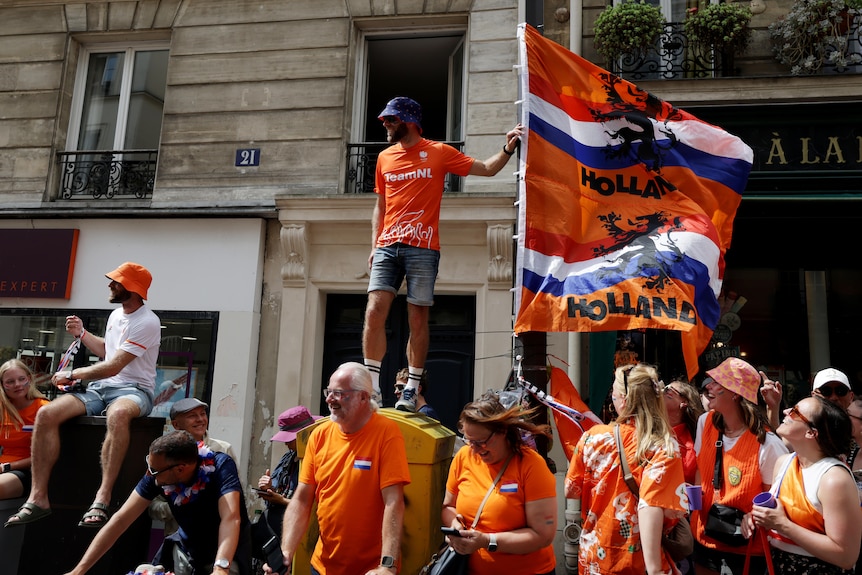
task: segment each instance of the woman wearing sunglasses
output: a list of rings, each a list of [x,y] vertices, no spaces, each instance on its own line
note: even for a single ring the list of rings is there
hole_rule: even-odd
[[[457,553],[470,556],[468,571],[470,575],[552,575],[555,571],[555,553],[552,545],[557,525],[556,482],[543,457],[525,445],[521,432],[538,433],[551,437],[547,426],[537,426],[525,420],[530,414],[518,405],[506,409],[492,392],[465,406],[459,418],[458,427],[467,445],[460,449],[451,463],[443,505],[442,524],[458,530],[458,536],[448,535],[447,540]]]
[[[662,398],[663,386],[654,367],[640,364],[617,368],[612,386],[612,400],[619,416],[614,424],[593,426],[583,434],[572,457],[566,480],[566,498],[580,499],[582,523],[579,553],[580,571],[587,573],[633,573],[654,575],[679,572],[672,558],[662,549],[661,534],[670,531],[686,511],[683,467]],[[637,490],[627,484],[622,468],[616,433],[617,429],[625,457]]]
[[[686,483],[696,484],[697,460],[694,448],[694,437],[696,436],[697,422],[700,416],[704,412],[699,391],[689,383],[679,380],[675,380],[664,387],[663,393],[664,403],[668,418],[679,445],[680,454],[683,464]]]
[[[755,526],[767,530],[775,573],[790,575],[808,573],[823,575],[852,574],[862,539],[862,512],[859,495],[852,474],[839,457],[848,451],[851,434],[851,423],[847,413],[838,406],[820,397],[814,396],[802,400],[795,406],[784,411],[785,418],[776,432],[791,445],[795,453],[781,457],[775,466],[775,480],[771,490],[777,503],[774,508],[755,505],[743,524],[748,535]]]
[[[747,540],[739,534],[743,515],[751,510],[753,497],[771,486],[775,463],[780,456],[788,452],[781,439],[768,429],[765,410],[758,405],[758,393],[761,386],[761,375],[753,366],[738,358],[728,358],[717,367],[706,372],[710,378],[704,387],[709,411],[699,418],[695,446],[698,457],[698,474],[702,492],[702,509],[692,512],[692,529],[696,540],[695,551],[696,573],[700,575],[718,575],[726,567],[735,575],[743,575]],[[762,548],[754,548],[751,573],[761,573],[766,569]]]

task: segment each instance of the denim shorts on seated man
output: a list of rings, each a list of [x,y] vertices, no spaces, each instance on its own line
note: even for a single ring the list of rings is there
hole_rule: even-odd
[[[152,409],[153,395],[149,392],[141,389],[131,384],[109,385],[102,385],[101,380],[89,384],[86,390],[69,394],[83,402],[86,408],[86,415],[91,416],[104,415],[108,406],[116,400],[122,398],[134,401],[139,407],[141,417],[148,416]]]
[[[386,291],[396,295],[406,275],[407,281],[407,303],[419,306],[433,306],[434,288],[439,266],[440,251],[415,247],[401,243],[397,243],[389,246],[376,248],[373,259],[368,291]]]

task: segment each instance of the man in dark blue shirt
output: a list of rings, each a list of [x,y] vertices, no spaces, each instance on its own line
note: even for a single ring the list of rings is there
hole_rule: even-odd
[[[185,431],[176,431],[157,439],[152,443],[146,460],[147,471],[125,503],[93,540],[83,557],[70,575],[81,575],[94,565],[136,518],[146,510],[151,500],[164,494],[180,529],[169,540],[172,545],[165,545],[159,557],[160,562],[178,575],[191,572],[220,574],[246,575],[250,573],[250,554],[249,521],[241,493],[242,489],[234,460],[223,453],[214,453]]]

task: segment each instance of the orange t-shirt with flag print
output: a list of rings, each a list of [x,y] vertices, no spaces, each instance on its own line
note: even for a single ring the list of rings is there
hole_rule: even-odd
[[[482,511],[476,530],[483,533],[496,533],[512,531],[526,527],[526,503],[548,498],[556,498],[556,481],[543,458],[531,448],[523,448],[520,456],[513,457]],[[469,528],[474,520],[477,510],[504,463],[489,466],[482,461],[468,445],[458,451],[451,464],[446,488],[455,498],[455,510],[464,517],[465,526]],[[490,552],[486,549],[480,549],[469,556],[469,575],[516,575],[546,573],[555,568],[555,557],[552,544],[528,554],[511,554],[500,551]]]
[[[376,164],[375,193],[384,195],[386,206],[382,228],[377,238],[376,247],[384,247],[397,243],[439,251],[439,221],[441,202],[446,177],[449,172],[463,177],[468,174],[475,160],[449,145],[422,138],[417,144],[405,149],[398,143],[380,153]]]
[[[314,487],[320,533],[311,562],[321,575],[353,575],[366,572],[379,566],[382,548],[382,522],[384,507],[381,490],[392,485],[411,483],[403,435],[394,421],[376,413],[358,432],[346,434],[333,422],[325,422],[311,434],[300,469],[299,481]]]
[[[640,465],[632,465],[636,461],[637,441],[635,426],[628,424],[620,424],[620,435],[632,475],[639,488],[639,500],[631,492],[624,479],[614,433],[614,427],[610,425],[598,425],[586,431],[577,445],[566,476],[566,496],[581,500],[582,530],[580,539],[579,568],[582,573],[600,574],[623,573],[644,573],[646,569],[641,546],[637,510],[640,504],[665,509],[664,530],[670,529],[687,509],[683,465],[678,453],[669,454],[661,447],[649,449]],[[668,554],[663,552],[662,572],[671,571],[673,563]]]

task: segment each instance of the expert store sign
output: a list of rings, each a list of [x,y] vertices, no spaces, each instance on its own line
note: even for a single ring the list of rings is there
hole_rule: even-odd
[[[72,279],[79,233],[78,229],[0,229],[0,245],[6,246],[0,253],[0,298],[45,298],[70,299]]]

